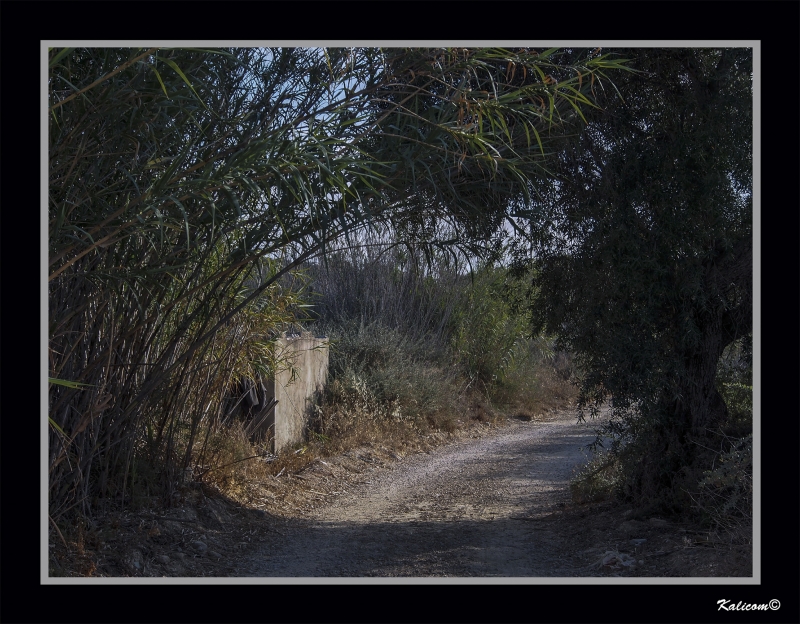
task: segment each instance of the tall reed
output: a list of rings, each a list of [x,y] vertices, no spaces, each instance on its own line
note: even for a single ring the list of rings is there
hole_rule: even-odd
[[[196,458],[209,422],[218,416],[221,396],[230,381],[264,367],[265,340],[304,312],[301,294],[284,282],[300,264],[321,255],[341,236],[387,222],[413,231],[448,218],[454,235],[438,243],[449,247],[478,240],[501,222],[508,206],[519,207],[530,192],[527,173],[540,168],[545,157],[545,129],[576,121],[589,99],[589,78],[620,64],[595,54],[578,64],[560,64],[554,51],[482,49],[467,53],[457,50],[355,48],[149,48],[55,48],[48,51],[49,186],[48,191],[49,378],[55,379],[48,393],[50,514],[54,519],[74,509],[87,514],[100,499],[126,499],[137,486],[169,499],[185,471]],[[401,270],[399,284],[417,304],[393,310],[369,309],[369,299],[362,302],[365,314],[414,315],[410,324],[431,335],[443,335],[449,302],[433,300],[429,290],[412,293]]]

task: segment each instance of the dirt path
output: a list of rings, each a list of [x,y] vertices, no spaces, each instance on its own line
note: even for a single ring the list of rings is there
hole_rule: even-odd
[[[576,424],[574,410],[555,413],[548,422],[514,421],[493,436],[457,442],[422,455],[411,456],[364,474],[364,480],[331,503],[315,509],[305,518],[276,519],[276,529],[264,545],[238,568],[242,576],[269,577],[565,577],[586,575],[585,562],[578,560],[558,534],[537,521],[569,503],[568,483],[574,468],[586,460],[581,448],[594,439],[593,425]]]
[[[51,537],[50,576],[111,577],[302,577],[516,577],[520,578],[613,576],[636,577],[744,577],[753,575],[752,545],[732,541],[708,529],[655,517],[613,500],[572,502],[568,486],[573,469],[586,461],[582,449],[591,440],[598,421],[577,425],[574,410],[551,413],[544,421],[509,420],[502,424],[461,430],[448,442],[443,434],[435,434],[404,458],[378,444],[311,461],[297,470],[282,471],[255,486],[252,504],[243,505],[197,482],[184,487],[178,506],[115,511],[96,517],[93,525],[68,535],[69,545]]]

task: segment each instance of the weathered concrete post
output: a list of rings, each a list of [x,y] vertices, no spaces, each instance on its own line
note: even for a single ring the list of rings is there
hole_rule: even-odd
[[[309,403],[316,392],[322,391],[327,379],[329,356],[329,343],[327,337],[316,337],[309,331],[301,334],[286,334],[279,338],[276,345],[278,359],[285,359],[289,369],[283,370],[276,375],[273,384],[273,395],[277,402],[274,414],[274,453],[302,441],[309,411]]]

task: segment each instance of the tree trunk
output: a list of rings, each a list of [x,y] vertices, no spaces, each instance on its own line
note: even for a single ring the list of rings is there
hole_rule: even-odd
[[[728,343],[723,337],[721,321],[717,321],[711,329],[707,327],[704,333],[702,348],[695,354],[688,358],[683,400],[690,414],[692,434],[699,435],[715,429],[726,422],[728,414],[726,405],[716,386],[716,378],[719,359]]]
[[[715,429],[726,422],[728,414],[727,408],[716,386],[716,379],[719,360],[725,348],[734,341],[752,331],[752,240],[744,237],[728,250],[723,242],[718,244],[719,254],[705,263],[705,289],[707,293],[706,305],[717,303],[717,308],[697,310],[696,318],[702,333],[701,345],[686,359],[686,376],[683,389],[683,399],[691,414],[691,428],[694,435]]]

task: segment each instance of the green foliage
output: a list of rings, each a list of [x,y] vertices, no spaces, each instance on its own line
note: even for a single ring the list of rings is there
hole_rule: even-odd
[[[685,505],[685,489],[692,490],[713,457],[701,451],[713,441],[714,432],[731,425],[730,407],[723,397],[736,401],[731,387],[718,392],[717,370],[726,347],[752,330],[752,49],[649,49],[623,50],[635,72],[623,75],[614,83],[620,96],[601,100],[603,110],[587,111],[587,126],[577,139],[564,138],[554,172],[560,180],[541,194],[531,213],[529,228],[538,271],[533,284],[541,291],[534,304],[534,326],[559,335],[559,348],[573,352],[581,375],[581,407],[594,408],[609,400],[617,420],[606,432],[616,437],[623,459],[629,495],[638,499],[659,499],[675,509]]]
[[[77,507],[86,513],[98,498],[125,497],[136,477],[152,471],[168,500],[185,469],[198,459],[227,389],[236,379],[270,372],[269,339],[304,313],[303,293],[286,282],[300,264],[325,252],[340,236],[355,237],[361,229],[389,222],[416,240],[432,240],[431,223],[448,219],[450,239],[438,243],[470,246],[477,222],[496,228],[505,207],[527,192],[526,172],[542,166],[549,128],[575,122],[589,101],[588,78],[598,81],[620,64],[601,55],[566,64],[551,51],[343,48],[150,48],[56,48],[48,51],[48,208],[50,377],[87,384],[88,391],[55,384],[50,387],[50,504],[53,517]],[[500,189],[490,206],[482,200],[487,188]]]
[[[720,392],[727,407],[731,423],[744,423],[749,426],[752,426],[753,401],[753,386],[737,382],[722,382],[722,386]]]
[[[352,435],[361,427],[371,428],[402,421],[404,425],[427,426],[452,431],[458,416],[485,420],[491,417],[486,409],[463,403],[490,401],[512,411],[538,411],[563,404],[571,394],[568,384],[553,372],[551,342],[541,337],[528,339],[524,281],[501,268],[488,265],[467,274],[465,265],[446,265],[446,255],[427,265],[414,249],[401,251],[389,241],[372,241],[370,245],[329,255],[325,267],[315,267],[314,287],[322,291],[316,308],[318,329],[331,338],[329,385],[317,414],[316,430],[325,434]]]
[[[441,410],[449,409],[455,397],[455,377],[436,361],[438,354],[429,352],[425,341],[411,341],[405,333],[376,324],[361,327],[355,322],[330,327],[327,332],[332,338],[329,372],[332,380],[339,380],[339,387],[342,392],[349,392],[367,402],[374,401],[375,405],[389,406],[380,408],[379,413],[387,410],[395,417],[407,416],[413,418],[429,415]]]
[[[741,540],[748,544],[752,542],[753,491],[752,452],[752,434],[745,437],[731,442],[729,451],[719,455],[717,464],[713,469],[706,471],[699,483],[699,491],[694,499],[695,503],[706,516],[707,520],[715,526],[728,532],[734,540]]]
[[[573,502],[580,504],[609,499],[615,497],[620,486],[620,465],[616,456],[609,453],[598,453],[593,456],[591,460],[574,475],[570,481],[570,489]]]
[[[729,344],[720,359],[717,375],[716,386],[726,405],[728,412],[728,421],[725,427],[726,435],[736,438],[744,437],[747,433],[752,431],[753,411],[752,334],[743,337]]]
[[[453,328],[452,346],[457,364],[461,366],[469,377],[479,380],[483,385],[501,382],[518,367],[529,352],[526,337],[529,326],[526,310],[514,300],[519,297],[520,287],[505,270],[487,266],[477,271],[451,321]]]

